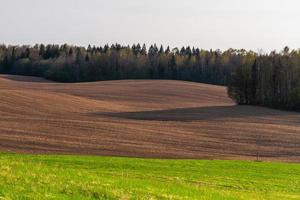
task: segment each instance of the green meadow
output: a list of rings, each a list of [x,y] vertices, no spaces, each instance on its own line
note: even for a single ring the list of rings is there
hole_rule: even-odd
[[[114,199],[220,199],[266,199],[275,200],[300,199],[300,164],[262,162],[211,160],[171,160],[124,158],[106,157],[30,155],[11,154],[1,153],[0,158],[0,199],[16,200],[21,199]]]

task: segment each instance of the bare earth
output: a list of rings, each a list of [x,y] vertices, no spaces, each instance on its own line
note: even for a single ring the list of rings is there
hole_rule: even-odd
[[[125,156],[167,158],[194,158],[217,159],[248,159],[255,160],[259,154],[259,160],[273,160],[295,162],[300,162],[300,114],[296,113],[251,106],[236,106],[227,96],[225,87],[178,81],[144,80],[111,81],[101,82],[68,84],[49,82],[43,79],[30,77],[0,75],[0,151],[9,151],[25,153],[110,155]]]

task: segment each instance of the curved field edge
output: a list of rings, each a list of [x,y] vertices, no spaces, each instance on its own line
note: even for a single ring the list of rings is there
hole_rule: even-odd
[[[300,164],[294,164],[267,162],[233,161],[213,160],[171,160],[104,157],[80,156],[28,155],[0,153],[0,199],[300,199]]]
[[[0,151],[35,154],[62,154],[85,155],[116,156],[158,158],[168,158],[213,159],[256,160],[258,156],[260,160],[277,161],[300,162],[300,113],[282,111],[254,106],[238,106],[228,97],[225,87],[189,82],[165,80],[127,80],[69,84],[50,82],[40,78],[8,75],[0,75]]]

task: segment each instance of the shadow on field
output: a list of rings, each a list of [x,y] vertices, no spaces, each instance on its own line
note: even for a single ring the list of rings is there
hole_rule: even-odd
[[[214,106],[212,107],[201,107],[187,108],[183,108],[164,110],[153,111],[133,112],[109,113],[94,113],[91,115],[101,115],[120,118],[140,120],[167,121],[186,121],[209,120],[227,118],[237,118],[254,117],[277,116],[293,115],[297,115],[297,113],[276,110],[255,106]]]

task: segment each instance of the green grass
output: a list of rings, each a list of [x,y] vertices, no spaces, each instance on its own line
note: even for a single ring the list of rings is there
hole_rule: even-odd
[[[99,157],[64,156],[44,156],[9,154],[0,154],[0,199],[70,199],[273,199],[300,199],[300,164],[294,164],[259,162],[235,161],[203,160],[166,160]]]

